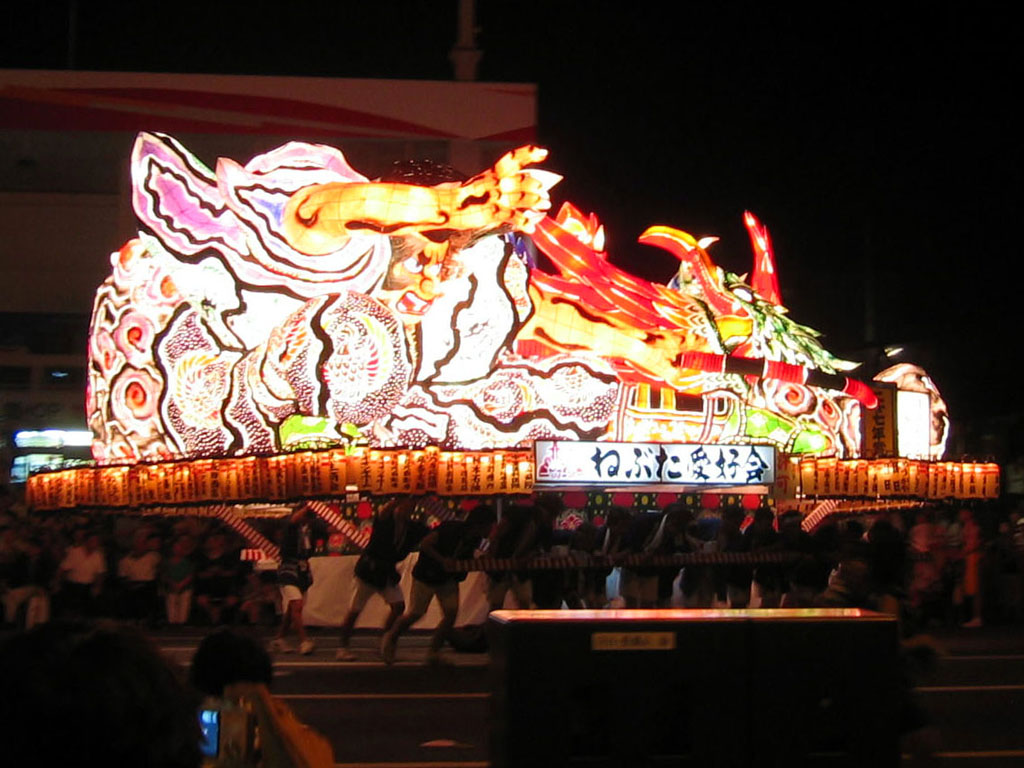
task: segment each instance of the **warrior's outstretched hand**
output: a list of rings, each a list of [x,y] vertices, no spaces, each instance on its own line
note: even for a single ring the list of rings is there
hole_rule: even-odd
[[[294,249],[310,255],[327,254],[344,246],[354,234],[376,233],[394,236],[422,236],[432,242],[441,242],[453,231],[487,232],[504,226],[530,233],[551,206],[547,191],[562,178],[556,174],[523,166],[543,160],[548,155],[545,149],[529,146],[508,152],[491,168],[462,183],[450,182],[430,187],[388,182],[338,182],[312,186],[295,192],[283,212],[282,228],[285,238]]]
[[[514,229],[529,232],[551,207],[548,191],[562,178],[557,174],[525,166],[543,161],[547,156],[547,150],[532,146],[523,146],[503,155],[492,168],[477,175],[458,186],[450,206],[452,228],[461,230],[488,229],[508,224]]]

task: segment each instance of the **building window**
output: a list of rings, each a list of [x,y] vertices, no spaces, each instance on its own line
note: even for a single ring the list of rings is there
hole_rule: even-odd
[[[26,366],[0,366],[0,390],[29,390],[31,381],[31,369]]]

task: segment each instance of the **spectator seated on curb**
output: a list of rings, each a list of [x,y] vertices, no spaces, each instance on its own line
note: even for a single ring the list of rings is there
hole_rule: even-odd
[[[240,612],[244,620],[251,626],[273,626],[277,624],[279,615],[282,611],[282,599],[278,586],[277,579],[273,571],[259,571],[255,569],[250,569],[246,576],[241,595]]]
[[[229,619],[233,619],[235,610],[239,604],[240,564],[238,553],[228,550],[226,537],[221,531],[213,531],[206,540],[204,555],[200,562],[195,580],[194,599],[195,604],[212,625],[216,626]]]
[[[121,558],[118,564],[118,574],[122,600],[121,606],[123,618],[152,624],[157,616],[158,604],[158,591],[161,557],[159,550],[160,539],[145,528],[139,528],[133,535],[131,551]]]
[[[56,574],[57,564],[43,544],[42,540],[36,537],[30,537],[21,543],[21,548],[7,573],[7,588],[3,595],[6,622],[28,629],[38,624],[48,621],[50,614],[50,591]]]
[[[73,618],[82,618],[96,615],[107,570],[105,555],[100,546],[100,535],[95,532],[86,532],[78,530],[75,544],[68,549],[59,569],[61,580],[62,608],[66,616]]]
[[[161,573],[162,590],[165,600],[167,623],[174,625],[186,624],[190,617],[196,568],[194,560],[188,554],[192,547],[191,539],[185,535],[178,535],[173,541],[170,555],[163,563]]]

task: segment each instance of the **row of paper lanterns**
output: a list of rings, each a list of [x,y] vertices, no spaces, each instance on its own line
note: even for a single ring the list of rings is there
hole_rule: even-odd
[[[28,481],[28,503],[34,510],[85,507],[145,507],[210,503],[279,502],[319,497],[343,497],[349,493],[393,494],[412,493],[477,496],[482,495],[531,493],[534,483],[534,463],[531,451],[447,452],[429,447],[421,450],[360,450],[348,455],[343,449],[259,457],[229,458],[71,469],[35,475]],[[1000,496],[999,465],[988,463],[932,462],[904,459],[792,458],[779,462],[774,496],[785,499],[808,497],[959,499],[991,499]]]
[[[792,458],[779,464],[777,490],[784,490],[785,497],[841,497],[947,499],[995,499],[1000,495],[1000,469],[996,463],[933,462],[907,459],[856,459],[844,460],[833,458]]]
[[[70,469],[35,475],[28,480],[27,504],[35,510],[83,507],[145,507],[171,504],[263,502],[277,502],[319,497],[343,497],[348,493],[398,494],[435,493],[443,495],[480,495],[529,493],[533,487],[533,459],[531,451],[445,452],[430,448],[419,450],[359,450],[349,455],[343,450],[304,452],[264,457],[228,458]]]

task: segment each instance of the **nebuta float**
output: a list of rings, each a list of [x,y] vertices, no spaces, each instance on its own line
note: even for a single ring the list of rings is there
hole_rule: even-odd
[[[843,374],[854,366],[823,349],[816,332],[791,320],[782,306],[768,233],[751,213],[744,216],[755,254],[749,280],[718,268],[708,254],[713,239],[661,226],[648,229],[640,241],[672,251],[680,263],[668,285],[653,284],[612,266],[597,219],[566,203],[552,216],[550,191],[560,177],[538,168],[547,152],[528,146],[506,154],[493,167],[467,180],[417,179],[368,181],[331,147],[293,142],[242,164],[223,158],[211,170],[169,135],[142,134],[132,152],[133,207],[139,221],[139,234],[111,256],[112,273],[97,292],[92,320],[87,405],[95,458],[102,464],[223,456],[265,455],[303,448],[345,445],[476,450],[527,446],[538,439],[771,444],[788,453],[846,457],[859,453],[862,410],[875,404],[870,388]]]

